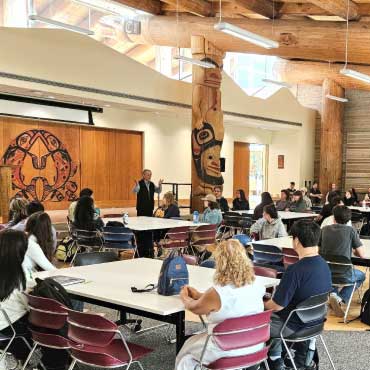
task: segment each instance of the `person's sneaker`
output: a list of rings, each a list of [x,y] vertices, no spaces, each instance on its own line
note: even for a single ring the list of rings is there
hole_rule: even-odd
[[[330,306],[333,310],[336,316],[339,317],[344,317],[344,312],[342,306],[343,302],[341,298],[335,293],[331,293],[330,295],[329,302]]]
[[[270,370],[286,370],[286,366],[285,368],[284,362],[282,358],[281,358],[274,360],[268,359],[268,363]]]

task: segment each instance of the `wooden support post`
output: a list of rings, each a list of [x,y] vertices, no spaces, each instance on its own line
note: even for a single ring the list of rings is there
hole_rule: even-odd
[[[323,85],[323,98],[321,132],[320,157],[320,187],[323,193],[329,190],[330,184],[333,183],[337,184],[338,189],[341,189],[342,165],[343,124],[344,116],[344,105],[340,102],[326,98],[327,93],[328,94],[340,97],[345,97],[345,90],[338,84],[334,81],[329,79],[325,79]]]
[[[203,201],[200,199],[212,191],[214,186],[223,184],[223,179],[220,169],[220,153],[224,137],[223,114],[221,107],[221,93],[220,89],[222,76],[222,67],[224,52],[218,49],[211,43],[201,36],[192,36],[191,41],[191,47],[193,58],[214,63],[216,67],[210,69],[193,65],[192,113],[192,181],[193,191],[192,208],[199,211],[203,211]]]
[[[11,166],[0,165],[0,211],[1,223],[5,223],[8,222],[10,200],[12,195],[12,170]]]

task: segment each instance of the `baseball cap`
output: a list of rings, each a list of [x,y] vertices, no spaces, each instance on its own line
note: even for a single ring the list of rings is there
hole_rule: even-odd
[[[201,199],[207,201],[212,202],[217,202],[217,200],[214,194],[207,194],[206,197],[205,197]]]

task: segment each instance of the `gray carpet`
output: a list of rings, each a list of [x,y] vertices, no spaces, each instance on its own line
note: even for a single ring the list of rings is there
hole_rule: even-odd
[[[335,364],[337,370],[362,370],[369,369],[370,355],[370,332],[352,332],[330,331],[325,333],[324,337]],[[124,331],[130,341],[152,348],[155,351],[142,360],[143,365],[145,370],[174,370],[175,350],[175,344],[169,344],[166,339],[168,331],[168,327],[163,327],[139,334],[134,334],[124,328]],[[320,363],[320,370],[330,370],[331,367],[321,344],[319,345]],[[99,307],[86,305],[86,308],[98,312],[104,312],[107,318],[115,320],[118,316],[114,311]],[[186,329],[187,333],[191,333],[201,329],[201,325],[197,323],[187,322]],[[152,320],[144,319],[143,327],[151,327],[160,323]],[[175,335],[174,328],[172,328],[172,339]]]

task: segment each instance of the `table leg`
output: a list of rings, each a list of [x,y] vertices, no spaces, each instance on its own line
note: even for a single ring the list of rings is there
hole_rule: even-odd
[[[185,341],[185,311],[182,311],[177,313],[176,318],[176,353],[178,353],[181,349]]]

